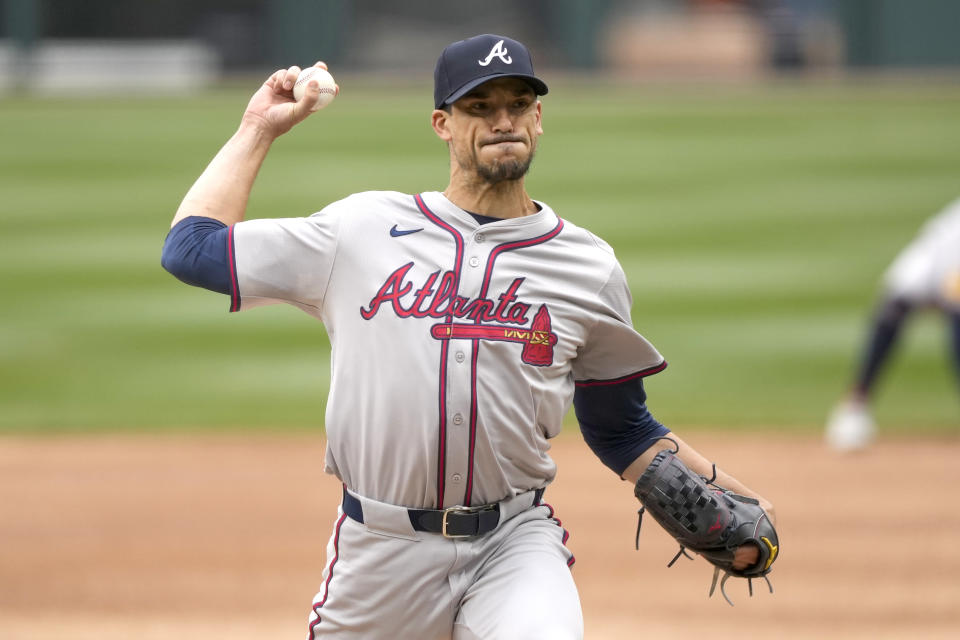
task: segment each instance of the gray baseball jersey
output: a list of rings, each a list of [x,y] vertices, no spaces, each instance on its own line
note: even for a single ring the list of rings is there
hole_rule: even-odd
[[[666,365],[657,350],[631,327],[631,299],[625,277],[610,247],[596,236],[560,218],[542,202],[538,214],[482,225],[438,192],[410,195],[392,192],[365,192],[341,200],[306,218],[246,221],[233,226],[230,246],[235,264],[232,310],[285,301],[324,321],[332,346],[332,379],[326,415],[327,447],[326,468],[357,495],[387,504],[431,508],[490,503],[547,485],[555,476],[555,466],[548,454],[548,440],[559,433],[573,396],[575,381],[605,381],[657,372]]]

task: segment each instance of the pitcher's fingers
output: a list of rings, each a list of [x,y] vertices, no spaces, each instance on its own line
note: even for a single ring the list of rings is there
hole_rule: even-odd
[[[323,61],[317,61],[313,66],[329,71],[327,64]],[[338,96],[340,92],[340,88],[338,84],[336,84],[336,91],[335,95]]]
[[[311,79],[306,85],[303,95],[300,102],[309,114],[319,110],[319,103],[320,93],[319,82],[315,79]]]
[[[267,80],[265,84],[275,91],[280,91],[282,86],[283,77],[284,77],[286,73],[286,69],[279,69],[272,74]]]
[[[283,91],[291,91],[301,71],[299,66],[294,65],[287,69],[283,78]]]
[[[739,547],[735,550],[734,559],[732,566],[735,570],[741,570],[754,565],[759,559],[759,550],[754,544],[746,544]]]
[[[321,97],[320,84],[316,79],[312,79],[305,85],[303,94],[300,100],[294,103],[294,118],[296,122],[300,122],[307,117],[321,108],[320,99]]]

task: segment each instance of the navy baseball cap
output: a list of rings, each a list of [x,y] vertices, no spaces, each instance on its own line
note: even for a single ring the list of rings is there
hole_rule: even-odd
[[[531,86],[537,95],[545,95],[548,91],[547,85],[534,74],[530,53],[522,43],[507,37],[489,34],[483,34],[452,43],[443,50],[436,64],[434,75],[435,84],[434,91],[435,109],[454,102],[474,88],[491,79],[502,77],[516,77],[524,80]]]

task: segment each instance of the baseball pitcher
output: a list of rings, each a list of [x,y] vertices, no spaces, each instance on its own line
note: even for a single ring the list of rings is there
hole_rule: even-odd
[[[351,195],[306,218],[244,220],[247,197],[272,142],[315,111],[319,88],[309,85],[299,101],[291,93],[300,68],[279,69],[253,94],[237,130],[189,190],[177,212],[163,250],[163,267],[185,282],[229,295],[231,312],[284,301],[321,320],[332,344],[332,377],[326,416],[326,470],[343,484],[343,497],[327,548],[323,579],[309,615],[308,638],[497,639],[582,639],[582,612],[570,568],[574,561],[565,532],[544,494],[557,471],[548,451],[572,402],[586,441],[602,462],[631,484],[643,507],[687,549],[699,552],[727,576],[766,577],[779,549],[770,503],[710,463],[648,413],[643,378],[666,368],[663,356],[632,326],[630,293],[622,270],[608,244],[527,195],[524,179],[543,131],[541,97],[549,92],[523,43],[488,33],[448,45],[436,63],[431,127],[449,149],[450,181],[445,191],[413,194],[373,191]]]

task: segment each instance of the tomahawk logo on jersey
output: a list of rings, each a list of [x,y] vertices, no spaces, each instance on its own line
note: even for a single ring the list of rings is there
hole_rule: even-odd
[[[541,305],[529,330],[494,325],[470,324],[459,324],[453,323],[434,325],[431,329],[431,335],[438,339],[472,339],[495,340],[521,343],[523,347],[521,354],[521,362],[536,366],[547,366],[553,364],[553,346],[557,344],[557,335],[551,331],[550,316],[546,305]]]

